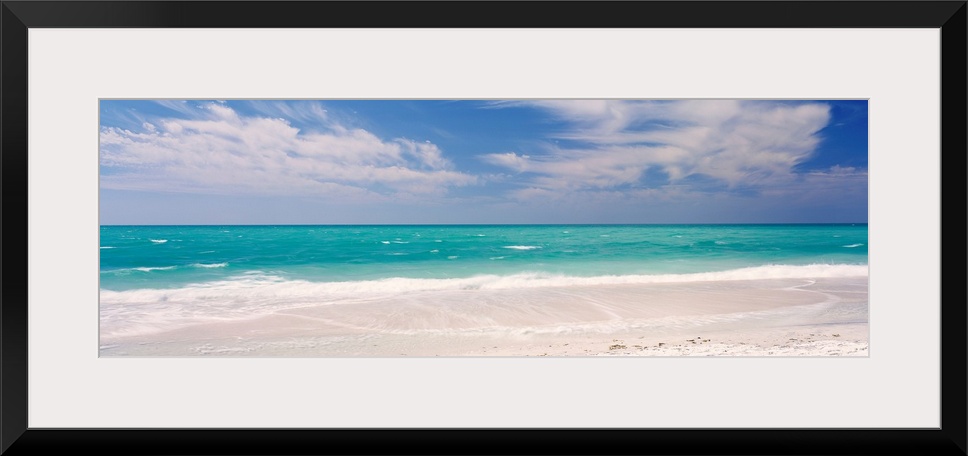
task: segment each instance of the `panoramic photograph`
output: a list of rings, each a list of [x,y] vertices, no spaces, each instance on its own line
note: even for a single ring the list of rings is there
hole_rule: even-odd
[[[801,100],[485,99],[451,100],[103,99],[99,103],[99,355],[103,357],[688,357],[867,357],[869,353],[868,248],[868,100]]]

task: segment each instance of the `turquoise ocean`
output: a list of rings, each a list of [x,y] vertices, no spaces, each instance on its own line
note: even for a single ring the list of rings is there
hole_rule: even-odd
[[[351,302],[369,296],[456,290],[534,288],[553,286],[865,275],[868,261],[868,228],[866,224],[830,224],[822,225],[519,225],[219,226],[100,226],[100,293],[102,326],[134,319],[134,312],[166,319],[194,317],[231,318],[302,306]]]
[[[258,275],[284,280],[316,282],[352,282],[399,278],[424,279],[461,279],[484,275],[509,276],[524,274],[557,278],[606,276],[690,274],[779,265],[866,265],[868,257],[868,233],[867,224],[845,225],[576,225],[314,226],[108,226],[100,227],[100,289],[107,290],[169,289],[198,286],[217,281],[248,280]]]
[[[507,277],[525,274],[534,277],[554,277],[566,284],[569,278],[590,278],[603,276],[691,274],[761,267],[764,278],[770,277],[769,266],[844,265],[867,265],[867,224],[841,225],[388,225],[350,226],[102,226],[100,236],[100,289],[116,291],[197,287],[215,282],[248,281],[255,277],[314,282],[367,282],[394,278],[417,279],[464,279],[480,276]]]

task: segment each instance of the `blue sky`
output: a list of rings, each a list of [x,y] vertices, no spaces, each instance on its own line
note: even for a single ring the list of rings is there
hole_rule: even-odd
[[[100,105],[100,219],[102,224],[219,224],[624,223],[867,223],[868,202],[868,101],[662,100],[561,100],[101,100]]]

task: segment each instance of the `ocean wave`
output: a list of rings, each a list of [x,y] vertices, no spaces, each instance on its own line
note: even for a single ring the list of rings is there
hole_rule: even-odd
[[[117,247],[111,246],[101,246],[100,249],[113,249]]]
[[[143,267],[123,268],[119,269],[107,270],[99,271],[103,274],[129,274],[132,272],[149,272],[163,270],[170,270],[177,269],[177,266],[167,266],[163,267]]]
[[[868,265],[838,264],[815,264],[811,265],[771,265],[712,272],[681,274],[575,276],[537,272],[530,272],[505,275],[478,275],[469,277],[437,279],[397,277],[371,280],[332,282],[317,282],[285,279],[275,275],[248,273],[224,280],[203,283],[176,289],[145,289],[122,291],[102,290],[102,298],[111,301],[145,300],[150,301],[169,301],[174,299],[201,300],[222,297],[254,298],[270,296],[304,297],[315,303],[320,297],[453,290],[476,290],[633,284],[682,283],[773,279],[835,278],[840,277],[867,277]]]
[[[351,305],[371,299],[385,299],[412,293],[412,299],[427,299],[420,293],[465,293],[480,290],[522,290],[549,287],[596,286],[626,284],[679,283],[771,279],[795,279],[849,277],[867,277],[868,265],[830,264],[815,264],[802,266],[772,265],[713,272],[686,274],[575,276],[535,272],[500,275],[480,275],[463,278],[431,279],[398,277],[372,280],[333,282],[317,282],[289,279],[269,273],[251,271],[226,279],[168,289],[100,290],[100,308],[102,319],[102,336],[118,336],[158,332],[181,326],[228,319],[249,318],[294,308],[323,305]]]
[[[180,266],[165,266],[163,267],[137,267],[108,270],[101,271],[101,273],[129,273],[134,271],[141,272],[164,271],[178,269]],[[222,268],[228,266],[227,262],[219,263],[209,264],[199,263],[191,264],[190,267],[201,268]]]
[[[176,268],[176,266],[168,266],[166,267],[140,267],[130,268],[129,270],[139,271],[144,272],[149,272],[157,270],[172,270]]]
[[[527,245],[512,245],[510,246],[504,246],[503,248],[507,249],[520,250],[531,250],[543,248],[539,246]]]
[[[861,243],[854,243],[856,244],[845,245],[842,247],[847,248],[854,248],[859,247],[865,245]]]
[[[152,243],[161,244],[168,242],[168,240],[164,239],[157,240],[155,239],[149,239]]]

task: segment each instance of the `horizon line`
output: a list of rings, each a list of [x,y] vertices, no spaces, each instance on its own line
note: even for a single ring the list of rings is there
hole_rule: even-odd
[[[506,226],[510,225],[517,226],[561,226],[565,225],[576,226],[597,226],[610,225],[614,226],[631,225],[651,225],[658,226],[681,225],[858,225],[856,224],[867,225],[869,222],[718,222],[704,222],[700,223],[280,223],[276,224],[268,223],[222,223],[182,224],[134,224],[130,223],[112,224],[98,224],[102,227],[109,226]]]

